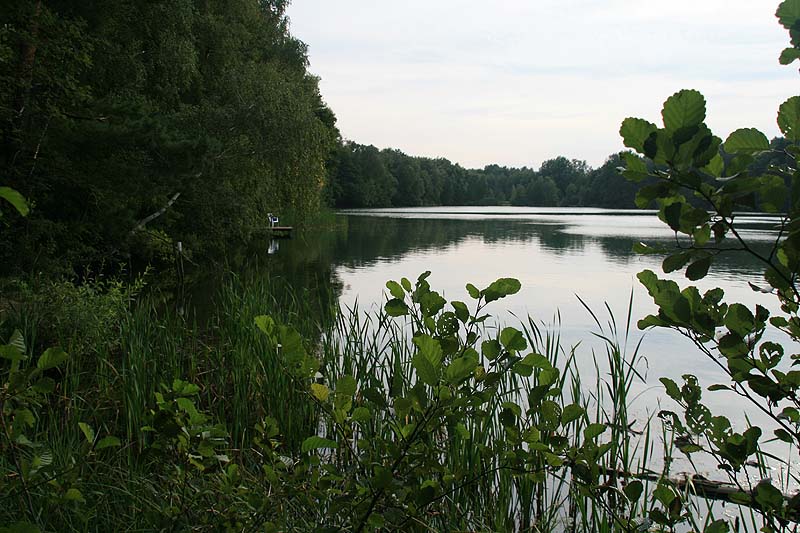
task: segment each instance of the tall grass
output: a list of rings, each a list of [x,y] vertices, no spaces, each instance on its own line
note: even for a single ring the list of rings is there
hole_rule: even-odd
[[[82,524],[71,511],[52,517],[53,528],[66,530],[115,529],[149,529],[158,520],[163,488],[151,473],[165,467],[153,463],[145,453],[150,436],[143,428],[151,417],[155,394],[177,378],[200,385],[201,406],[223,424],[230,436],[230,455],[240,458],[252,476],[260,476],[259,455],[252,453],[253,428],[266,417],[275,418],[288,454],[296,451],[307,436],[327,433],[316,404],[298,391],[278,352],[254,326],[254,316],[268,314],[300,331],[320,365],[320,381],[334,383],[343,375],[354,375],[361,391],[372,389],[387,397],[400,394],[413,378],[411,326],[387,316],[381,310],[331,309],[332,293],[320,298],[318,290],[297,294],[281,278],[242,278],[230,274],[214,299],[212,318],[202,324],[173,309],[154,295],[139,298],[136,305],[121,304],[113,318],[103,314],[105,336],[70,338],[67,331],[57,333],[74,351],[62,377],[63,388],[41,420],[42,432],[57,461],[69,462],[69,451],[80,448],[83,439],[77,423],[89,423],[99,431],[120,436],[126,444],[116,454],[80,473],[86,487],[97,495]],[[450,429],[429,436],[449,470],[460,472],[464,483],[437,502],[437,512],[429,516],[428,530],[533,531],[616,531],[626,517],[646,515],[645,497],[631,507],[618,490],[626,477],[650,473],[648,467],[658,453],[671,453],[669,436],[652,434],[651,420],[631,421],[629,393],[635,381],[644,381],[639,343],[630,346],[631,305],[621,327],[609,309],[606,324],[586,306],[595,321],[604,351],[587,353],[580,348],[563,346],[557,323],[547,326],[528,316],[520,323],[530,350],[545,356],[559,371],[558,395],[550,398],[562,407],[578,403],[587,413],[571,423],[569,435],[576,446],[586,426],[600,422],[610,428],[605,437],[611,448],[599,464],[610,489],[599,499],[564,473],[545,476],[513,472],[497,457],[480,451],[494,447],[504,434],[499,415],[506,400],[527,404],[527,392],[538,383],[538,370],[528,379],[507,372],[498,386],[498,395],[478,415],[465,420],[466,434]],[[32,326],[47,319],[38,308],[19,308],[5,325],[25,327],[33,337]],[[390,409],[373,417],[368,431],[391,439],[395,432]],[[0,505],[0,521],[13,521],[20,513]],[[300,524],[308,510],[286,506]],[[588,376],[583,359],[591,358],[596,372]],[[535,426],[540,415],[532,411],[524,415]],[[330,456],[332,461],[347,461],[346,454]]]

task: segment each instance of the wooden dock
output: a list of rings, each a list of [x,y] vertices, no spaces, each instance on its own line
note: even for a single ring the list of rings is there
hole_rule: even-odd
[[[290,238],[292,234],[293,228],[292,226],[271,226],[266,228],[273,238]]]

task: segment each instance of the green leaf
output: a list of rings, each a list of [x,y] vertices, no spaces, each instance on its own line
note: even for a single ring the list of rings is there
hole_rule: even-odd
[[[66,491],[64,498],[65,500],[69,501],[86,502],[82,494],[77,488],[71,488]]]
[[[657,126],[643,119],[629,117],[623,120],[619,133],[623,139],[625,146],[633,149],[640,153],[644,153],[644,144],[648,137],[657,130]],[[627,168],[631,169],[630,162]]]
[[[662,268],[665,273],[669,273],[681,269],[686,264],[691,257],[691,253],[685,252],[680,252],[667,256],[662,263]]]
[[[263,315],[255,317],[254,321],[256,325],[261,331],[269,336],[272,336],[275,330],[276,325],[274,320],[269,316]]]
[[[487,303],[518,293],[521,288],[521,284],[517,279],[511,278],[500,278],[492,283],[480,293],[484,296],[486,304]]]
[[[0,345],[0,358],[1,358],[15,362],[19,362],[28,358],[14,345],[9,344],[7,345]]]
[[[356,422],[365,422],[370,421],[372,417],[371,413],[369,409],[365,407],[357,407],[353,412],[351,416],[352,420]]]
[[[706,103],[702,94],[695,90],[681,90],[668,98],[663,107],[662,113],[665,129],[673,135],[683,129],[698,126],[704,122],[706,115]]]
[[[23,424],[28,427],[32,427],[35,422],[35,417],[32,411],[28,409],[16,409],[14,412],[14,417],[15,423]]]
[[[384,489],[390,486],[393,480],[393,476],[392,471],[388,468],[381,466],[375,466],[373,470],[374,474],[371,480],[374,488],[379,489]]]
[[[584,413],[584,409],[580,405],[576,404],[571,404],[564,407],[561,418],[561,424],[565,426],[581,417]]]
[[[409,314],[409,309],[406,303],[402,300],[395,298],[390,300],[385,304],[384,308],[386,312],[389,316],[394,317],[404,316]]]
[[[664,386],[669,397],[676,401],[681,401],[681,393],[679,388],[677,384],[671,379],[663,377],[659,379]]]
[[[83,422],[79,422],[78,425],[80,429],[84,435],[86,440],[89,444],[93,444],[95,439],[95,433],[93,429],[88,424]]]
[[[728,533],[730,530],[728,523],[726,520],[719,519],[706,526],[702,533]]]
[[[0,198],[2,198],[9,202],[22,216],[27,216],[29,213],[29,207],[24,197],[17,191],[8,187],[0,187]]]
[[[436,368],[431,363],[429,359],[420,352],[415,354],[412,360],[412,366],[416,371],[418,376],[423,382],[430,386],[435,386],[439,380],[439,374]]]
[[[479,299],[481,295],[481,291],[471,283],[466,284],[466,289],[471,298],[475,299]]]
[[[753,155],[769,150],[770,147],[768,138],[761,132],[754,128],[743,128],[735,131],[730,134],[724,144],[724,149],[726,153],[734,155],[741,153]]]
[[[633,480],[628,483],[624,487],[623,491],[626,497],[630,502],[634,503],[638,501],[641,496],[643,492],[644,487],[642,482],[638,480]]]
[[[477,359],[470,357],[461,357],[452,361],[452,363],[446,368],[445,375],[448,381],[453,384],[457,384],[471,376],[478,365]]]
[[[724,170],[724,159],[721,154],[717,153],[703,169],[705,171],[715,177],[720,177]]]
[[[800,49],[792,47],[788,47],[783,50],[780,56],[779,61],[781,65],[787,65],[791,64],[794,60],[800,59]]]
[[[750,310],[746,306],[737,303],[730,305],[724,319],[725,326],[733,333],[742,338],[747,336],[755,328],[755,318]]]
[[[624,177],[629,181],[636,183],[640,182],[649,176],[649,172],[646,164],[644,160],[635,154],[628,152],[623,152],[622,157],[625,162],[625,167],[619,169]]]
[[[425,317],[433,317],[443,309],[447,302],[440,294],[434,291],[430,291],[423,295],[419,298],[420,308]]]
[[[301,452],[306,453],[314,450],[323,449],[334,449],[338,448],[338,444],[335,441],[317,436],[312,436],[305,439],[301,445]]]
[[[500,354],[502,350],[500,343],[496,340],[492,339],[492,340],[483,341],[481,345],[481,352],[483,356],[490,360],[496,359]]]
[[[330,390],[327,386],[323,384],[313,383],[310,387],[312,393],[315,398],[321,402],[325,402],[328,398],[330,394]]]
[[[650,255],[659,254],[663,253],[663,249],[659,248],[655,248],[645,243],[641,242],[638,242],[633,245],[632,249],[633,253],[645,255]]]
[[[790,444],[794,444],[794,439],[790,433],[783,429],[775,429],[774,432],[775,436],[782,441]]]
[[[120,440],[116,437],[112,436],[106,436],[98,442],[95,448],[97,450],[101,450],[106,448],[115,447],[119,447],[121,444]]]
[[[593,440],[604,432],[607,428],[605,424],[595,423],[588,425],[584,430],[584,440]]]
[[[356,381],[354,377],[350,375],[344,375],[339,378],[336,383],[335,392],[337,396],[342,396],[352,398],[355,394],[357,389],[357,385]]]
[[[391,295],[396,299],[403,300],[405,296],[405,292],[401,285],[395,281],[387,281],[386,286],[389,290]]]
[[[42,354],[37,362],[37,368],[43,371],[57,367],[63,363],[68,359],[68,355],[60,347],[52,347],[54,348],[49,348]]]
[[[501,344],[509,351],[521,351],[527,349],[527,342],[522,333],[518,330],[512,327],[507,327],[502,330],[499,340]]]
[[[48,394],[52,393],[55,389],[55,381],[51,378],[47,377],[43,377],[35,382],[32,386],[35,391],[41,394]]]
[[[188,414],[191,420],[195,420],[200,418],[200,414],[197,410],[195,405],[193,401],[188,398],[180,397],[175,400],[178,407],[187,414]]]
[[[800,96],[793,96],[787,100],[780,106],[778,116],[778,123],[779,127],[789,141],[796,142],[800,141]]]
[[[754,492],[754,496],[756,501],[763,509],[768,511],[773,510],[778,511],[782,508],[784,500],[781,491],[772,485],[771,485],[769,481],[762,481],[757,486]]]
[[[782,178],[778,176],[764,176],[758,179],[759,187],[758,191],[761,209],[767,212],[773,213],[777,213],[781,211],[786,200],[787,196],[787,190],[784,182]]]
[[[707,274],[712,262],[712,256],[708,256],[691,263],[686,270],[686,276],[689,280],[694,281],[704,278]]]
[[[792,30],[797,24],[800,17],[800,0],[784,0],[779,6],[775,14],[778,19],[780,24],[787,30]]]
[[[466,323],[469,318],[470,314],[468,309],[466,305],[462,302],[458,301],[454,301],[450,303],[454,309],[457,317],[462,323]]]
[[[14,330],[8,342],[8,344],[17,348],[21,354],[26,353],[27,349],[26,343],[23,334],[18,330]]]
[[[425,357],[437,371],[441,368],[443,353],[440,343],[435,339],[427,335],[416,335],[413,340],[414,344],[418,347],[419,353]]]
[[[384,516],[373,511],[367,520],[368,525],[376,530],[381,530],[385,526],[386,520]]]

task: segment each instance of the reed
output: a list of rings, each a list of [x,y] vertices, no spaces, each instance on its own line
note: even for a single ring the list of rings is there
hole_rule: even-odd
[[[280,429],[281,453],[295,455],[306,437],[317,434],[334,436],[321,407],[288,373],[279,349],[253,326],[254,317],[265,313],[301,332],[306,349],[320,362],[319,382],[336,383],[344,376],[354,376],[360,390],[403,395],[414,380],[412,324],[392,319],[381,309],[364,310],[359,307],[331,311],[332,293],[320,295],[319,287],[304,293],[293,292],[286,281],[276,277],[246,278],[230,274],[215,298],[212,316],[202,324],[165,303],[157,294],[139,297],[136,305],[123,306],[112,330],[94,344],[83,343],[63,371],[61,392],[40,417],[40,435],[58,465],[94,496],[80,512],[61,508],[40,525],[62,530],[139,530],[176,523],[191,524],[203,507],[214,508],[217,497],[247,508],[249,499],[228,487],[224,471],[209,478],[177,474],[150,452],[154,437],[144,427],[153,422],[154,397],[177,378],[199,385],[198,407],[223,424],[229,437],[226,452],[238,466],[239,483],[276,490],[264,480],[263,459],[254,429],[270,416]],[[632,504],[620,493],[621,477],[647,473],[655,455],[662,453],[667,475],[672,446],[667,430],[660,436],[665,446],[658,446],[650,418],[634,422],[630,415],[632,385],[645,380],[639,342],[630,345],[631,305],[623,325],[617,323],[610,309],[605,323],[586,306],[594,319],[604,354],[562,345],[558,319],[548,326],[529,316],[519,322],[530,351],[544,356],[559,373],[554,400],[561,409],[577,403],[586,413],[569,424],[569,440],[577,446],[585,429],[595,423],[609,427],[603,442],[609,446],[599,465],[610,488],[602,494],[588,490],[563,470],[532,464],[531,474],[521,475],[498,456],[481,452],[495,448],[505,435],[501,415],[506,401],[518,402],[525,409],[529,392],[538,385],[539,370],[527,378],[504,372],[493,399],[464,421],[463,428],[448,427],[425,437],[449,472],[458,472],[464,482],[437,500],[435,513],[426,515],[427,530],[526,531],[617,531],[632,518],[646,516],[652,483],[644,483],[645,496]],[[311,525],[329,509],[322,503],[312,512],[287,495],[278,506],[288,523]],[[376,411],[361,431],[391,441],[397,434],[397,422],[391,409]],[[98,434],[118,435],[124,444],[112,452],[93,452],[79,429],[78,422],[90,424]],[[20,324],[37,324],[46,318],[21,311],[13,320]],[[541,414],[533,410],[522,413],[524,425],[542,426]],[[0,521],[20,519],[20,511],[0,505]],[[711,517],[711,507],[701,501],[694,506],[695,517]],[[68,466],[78,449],[89,454],[79,468]],[[334,463],[345,463],[353,459],[342,450],[327,457]],[[48,503],[45,491],[32,495],[41,509]],[[266,511],[252,509],[246,513],[257,524]],[[496,335],[498,326],[482,326],[480,336]],[[591,358],[596,372],[587,376],[585,358]],[[164,524],[166,509],[177,514]],[[422,530],[422,524],[408,524],[409,530]],[[202,487],[214,479],[213,490]]]

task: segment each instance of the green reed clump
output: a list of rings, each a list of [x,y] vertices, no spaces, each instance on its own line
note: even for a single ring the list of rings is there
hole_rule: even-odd
[[[215,300],[214,317],[200,326],[151,295],[124,309],[110,349],[46,358],[14,336],[17,347],[0,350],[5,355],[19,353],[19,364],[2,367],[6,385],[2,398],[4,423],[21,434],[4,433],[1,465],[4,477],[16,481],[0,490],[0,498],[15,504],[0,508],[0,523],[28,522],[41,530],[204,529],[305,531],[320,528],[334,530],[610,531],[637,528],[663,483],[644,477],[656,447],[647,420],[638,421],[644,435],[634,435],[629,395],[633,382],[640,379],[638,346],[626,354],[627,330],[621,336],[612,315],[607,327],[596,321],[606,354],[594,357],[596,372],[588,377],[577,350],[564,348],[556,328],[546,328],[530,317],[517,328],[490,323],[485,307],[518,291],[517,280],[502,279],[481,290],[468,285],[468,303],[445,300],[428,285],[425,274],[413,284],[407,280],[387,284],[391,297],[382,310],[345,309],[333,314],[311,294],[292,293],[280,279],[229,277]],[[18,378],[42,366],[53,388]]]

